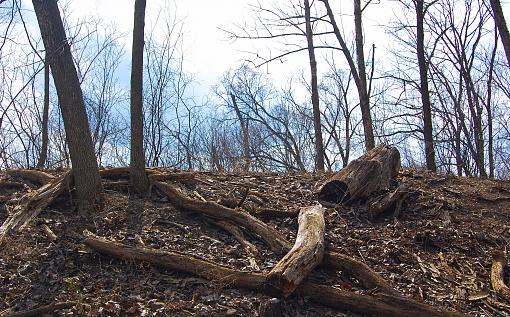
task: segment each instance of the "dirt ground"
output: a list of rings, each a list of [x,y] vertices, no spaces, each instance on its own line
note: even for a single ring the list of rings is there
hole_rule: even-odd
[[[148,199],[131,199],[124,183],[106,184],[103,200],[90,217],[79,216],[67,193],[42,212],[29,228],[6,239],[0,249],[0,314],[29,309],[56,302],[76,302],[72,307],[54,312],[58,316],[259,316],[260,306],[274,303],[275,315],[290,316],[360,316],[319,305],[298,294],[283,302],[261,293],[232,288],[217,281],[208,281],[191,275],[162,269],[138,262],[121,261],[97,254],[86,247],[75,233],[87,229],[100,236],[132,245],[185,252],[240,270],[269,271],[280,258],[254,237],[247,235],[260,251],[253,266],[241,245],[228,233],[203,216],[176,209],[154,190]],[[326,241],[339,251],[363,261],[389,281],[396,289],[407,296],[426,303],[452,309],[475,316],[510,316],[510,303],[493,292],[490,286],[490,274],[493,252],[502,251],[510,258],[510,182],[440,175],[416,170],[401,170],[398,182],[410,191],[396,220],[391,212],[373,220],[367,213],[363,201],[348,207],[338,206],[326,210]],[[221,174],[198,172],[190,179],[176,183],[190,197],[209,200],[232,199],[239,201],[248,187],[248,195],[243,205],[245,209],[276,228],[291,241],[296,237],[298,208],[315,204],[317,188],[332,175],[297,174]],[[317,270],[308,279],[354,292],[367,292],[357,282],[341,272]],[[38,186],[28,183],[22,190],[0,189],[0,195],[19,197]],[[0,224],[6,219],[15,206],[11,202],[0,202]],[[58,237],[52,242],[44,229],[46,224]],[[0,173],[0,180],[20,181],[7,176]]]

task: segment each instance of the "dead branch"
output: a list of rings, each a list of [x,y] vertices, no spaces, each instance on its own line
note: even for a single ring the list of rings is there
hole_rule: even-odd
[[[501,296],[510,301],[510,288],[505,284],[504,279],[504,268],[507,263],[503,252],[495,252],[493,255],[493,261],[491,271],[491,284],[494,290]]]
[[[70,170],[63,175],[53,180],[39,189],[35,191],[28,193],[21,199],[22,205],[15,207],[17,211],[13,214],[4,222],[0,228],[0,245],[6,235],[13,231],[20,230],[30,223],[30,221],[36,217],[40,212],[55,200],[59,195],[67,190],[72,179],[72,174]]]
[[[324,210],[319,204],[318,206],[306,207],[301,209],[298,219],[299,227],[295,243],[291,250],[276,264],[268,275],[268,280],[269,284],[280,290],[284,298],[289,297],[300,284],[322,261],[324,253],[324,235],[325,231]]]
[[[165,268],[193,274],[225,285],[260,291],[267,291],[266,284],[266,274],[239,271],[193,256],[171,251],[164,251],[125,245],[96,236],[88,231],[84,231],[84,243],[96,251],[120,259],[142,261]],[[338,309],[378,316],[438,317],[442,316],[451,317],[466,316],[460,313],[443,310],[405,298],[382,294],[378,294],[373,296],[357,294],[344,291],[331,287],[323,286],[311,283],[303,283],[300,288],[302,294],[309,297],[318,303]]]

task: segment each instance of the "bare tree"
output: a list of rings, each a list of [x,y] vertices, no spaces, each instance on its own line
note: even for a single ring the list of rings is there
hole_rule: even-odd
[[[131,140],[130,181],[133,188],[136,193],[143,194],[148,190],[148,180],[145,171],[145,157],[143,143],[143,68],[144,27],[146,0],[135,0],[133,40],[132,55],[131,84]]]
[[[50,65],[55,84],[66,131],[66,136],[72,162],[78,198],[81,206],[85,206],[95,201],[102,188],[99,172],[88,124],[82,92],[76,71],[58,7],[56,0],[32,0],[39,25],[45,48],[48,53]]]

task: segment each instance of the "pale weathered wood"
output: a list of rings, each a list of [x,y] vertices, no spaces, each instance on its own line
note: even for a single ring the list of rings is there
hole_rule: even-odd
[[[69,189],[72,176],[71,170],[35,191],[27,193],[24,197],[21,198],[22,204],[16,207],[15,212],[4,222],[0,228],[0,244],[8,233],[19,230],[29,224],[31,220],[35,218],[41,211],[54,201],[54,199],[64,192]]]
[[[505,284],[504,279],[504,268],[507,263],[503,252],[498,252],[493,253],[493,261],[491,271],[491,284],[494,290],[501,296],[510,301],[510,288]]]
[[[268,282],[281,292],[282,296],[286,298],[291,295],[294,291],[313,269],[319,265],[322,261],[324,253],[324,235],[325,231],[324,210],[319,204],[318,206],[306,207],[301,209],[298,219],[298,231],[295,242],[292,248],[273,268],[268,276]]]
[[[214,219],[231,221],[246,228],[251,232],[257,235],[270,246],[273,251],[281,253],[289,249],[291,244],[283,238],[276,230],[258,219],[243,211],[238,209],[232,209],[219,204],[215,202],[194,200],[180,193],[174,186],[167,183],[152,180],[152,176],[149,176],[151,183],[163,193],[174,206],[182,210],[187,210],[204,214]]]
[[[229,268],[198,257],[173,251],[164,251],[130,246],[107,240],[85,230],[83,243],[98,252],[120,259],[142,261],[165,268],[193,274],[225,285],[260,291],[267,291],[266,282],[266,274],[240,271]],[[315,302],[345,311],[349,311],[376,316],[385,316],[392,317],[396,316],[409,317],[460,317],[465,315],[456,312],[448,311],[414,301],[407,298],[382,294],[364,295],[344,291],[335,288],[304,282],[300,288],[301,294],[310,298]]]
[[[348,203],[363,198],[369,197],[372,193],[389,188],[392,180],[396,177],[400,168],[400,154],[396,148],[388,145],[379,145],[351,163],[337,173],[322,186],[318,194],[319,199],[325,201],[332,203]]]

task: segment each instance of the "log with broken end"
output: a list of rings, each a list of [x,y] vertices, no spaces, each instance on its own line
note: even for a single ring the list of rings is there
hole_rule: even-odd
[[[290,251],[276,264],[268,275],[268,280],[269,284],[281,292],[281,295],[286,298],[291,295],[300,284],[322,261],[324,253],[324,235],[325,231],[324,210],[322,206],[318,205],[317,206],[307,207],[301,209],[298,219],[298,231],[294,245]]]
[[[494,290],[501,296],[510,301],[510,288],[505,284],[504,279],[504,268],[507,263],[503,252],[498,251],[493,254],[493,261],[491,271],[491,284]]]
[[[319,199],[331,203],[348,203],[363,198],[369,197],[372,193],[389,188],[391,182],[397,175],[400,168],[400,154],[396,148],[388,145],[379,145],[351,163],[337,173],[324,184],[318,193]]]
[[[41,185],[44,185],[50,182],[56,178],[52,175],[42,171],[37,170],[19,169],[15,169],[13,170],[8,170],[7,169],[6,174],[13,177],[17,177],[30,181],[38,183]]]
[[[87,231],[84,231],[84,243],[91,248],[100,253],[120,259],[142,261],[165,268],[192,274],[229,286],[261,291],[267,291],[266,274],[262,273],[255,273],[235,270],[197,257],[177,252],[156,250],[125,245],[99,237]],[[445,310],[417,302],[411,299],[383,294],[369,295],[356,294],[331,287],[305,282],[300,285],[301,294],[309,297],[317,303],[329,306],[338,309],[376,316],[427,317],[460,317],[465,315],[455,312]]]
[[[278,231],[256,218],[244,212],[228,208],[213,202],[200,201],[189,198],[180,193],[174,186],[166,183],[153,181],[153,184],[162,191],[172,204],[179,208],[205,214],[217,220],[227,220],[244,227],[258,235],[261,240],[266,242],[273,250],[286,252],[291,249],[291,243],[286,240]],[[324,265],[335,269],[344,271],[358,279],[362,285],[368,288],[376,288],[383,292],[390,294],[398,294],[382,277],[365,264],[351,257],[336,252],[328,251],[324,255]]]
[[[24,205],[17,207],[19,209],[5,221],[0,228],[0,245],[8,233],[22,229],[26,226],[45,208],[50,204],[62,193],[69,189],[70,183],[72,180],[72,172],[68,171],[60,177],[56,178],[36,191],[28,193],[20,199]]]

